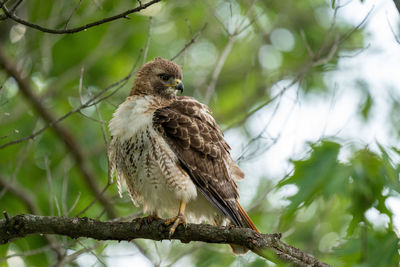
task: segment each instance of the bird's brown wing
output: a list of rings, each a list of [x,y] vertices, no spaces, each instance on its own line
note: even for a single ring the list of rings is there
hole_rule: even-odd
[[[189,175],[198,189],[206,198],[236,225],[242,227],[247,227],[255,229],[255,227],[237,201],[238,197],[238,192],[235,180],[243,178],[244,175],[231,158],[229,152],[230,148],[224,139],[222,132],[209,112],[206,106],[189,97],[179,97],[168,106],[155,111],[153,119],[153,123],[155,127],[163,136],[171,148],[175,153],[182,166]]]

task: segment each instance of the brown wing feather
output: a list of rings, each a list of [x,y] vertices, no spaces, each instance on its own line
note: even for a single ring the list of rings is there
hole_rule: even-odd
[[[187,172],[201,193],[216,207],[236,225],[242,227],[248,227],[256,230],[247,215],[237,202],[238,196],[237,186],[235,180],[243,178],[244,175],[233,161],[230,156],[229,152],[230,148],[224,139],[222,132],[210,114],[206,106],[189,97],[179,97],[167,107],[161,108],[154,113],[153,122],[155,127],[164,137],[172,149],[176,154],[182,166]]]

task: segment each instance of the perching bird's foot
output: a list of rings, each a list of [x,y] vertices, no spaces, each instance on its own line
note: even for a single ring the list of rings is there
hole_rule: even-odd
[[[156,213],[152,213],[152,214],[144,218],[142,219],[144,219],[149,223],[153,222],[153,221],[161,219]]]
[[[171,237],[174,233],[179,224],[182,224],[185,228],[187,224],[186,217],[182,214],[178,214],[177,216],[166,220],[164,224],[168,226],[172,224],[172,225],[169,232],[169,236],[171,239]]]
[[[136,230],[139,230],[143,224],[144,225],[149,224],[156,220],[160,219],[157,214],[152,214],[146,217],[136,219],[137,221],[135,225]]]

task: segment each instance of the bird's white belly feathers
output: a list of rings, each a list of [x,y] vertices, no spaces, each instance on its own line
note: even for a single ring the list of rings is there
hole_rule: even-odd
[[[216,218],[219,213],[197,190],[190,177],[177,163],[176,156],[164,139],[153,127],[153,112],[148,108],[153,100],[151,96],[135,96],[129,98],[117,108],[109,125],[112,138],[109,149],[109,160],[112,173],[116,172],[118,188],[121,194],[121,181],[125,180],[130,195],[135,205],[142,204],[144,212],[171,217],[177,214],[181,200],[187,203],[186,217],[191,222],[209,221]]]

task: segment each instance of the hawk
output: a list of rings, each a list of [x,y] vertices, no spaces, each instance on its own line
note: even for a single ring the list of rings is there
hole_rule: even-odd
[[[130,196],[134,204],[143,206],[143,211],[157,217],[173,217],[166,222],[171,225],[170,236],[179,224],[184,224],[188,221],[195,223],[205,221],[220,225],[229,223],[239,227],[245,227],[258,231],[238,201],[239,196],[236,181],[244,178],[244,174],[230,156],[230,148],[224,139],[223,133],[211,115],[209,108],[191,97],[177,95],[177,91],[183,92],[182,73],[180,67],[173,62],[158,57],[140,67],[129,96],[116,110],[109,124],[111,135],[109,154],[111,173],[116,173],[118,189],[121,196],[121,182],[125,181]]]

